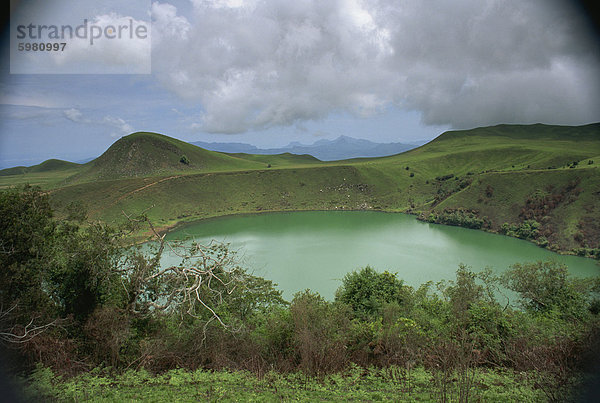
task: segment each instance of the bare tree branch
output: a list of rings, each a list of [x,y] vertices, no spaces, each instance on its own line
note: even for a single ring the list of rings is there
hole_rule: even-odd
[[[193,242],[191,244],[177,241],[166,241],[165,234],[160,234],[145,214],[135,218],[123,212],[131,223],[145,223],[150,229],[157,248],[152,257],[148,259],[140,254],[132,256],[121,271],[128,277],[129,285],[123,284],[130,298],[130,311],[140,314],[152,310],[168,310],[183,309],[185,313],[193,317],[201,317],[202,313],[198,308],[207,310],[211,316],[207,324],[216,319],[224,328],[229,328],[216,311],[215,306],[223,303],[225,295],[231,295],[244,280],[244,274],[237,264],[233,253],[228,249],[227,245],[213,241],[206,245]],[[182,260],[178,266],[161,267],[161,258],[165,250]]]
[[[0,325],[0,342],[8,344],[22,344],[30,341],[52,327],[59,326],[62,320],[56,319],[51,322],[44,324],[36,324],[35,322],[40,316],[36,316],[31,318],[29,322],[25,325],[18,324],[8,325]],[[18,305],[16,304],[5,310],[0,307],[0,324],[10,322],[12,316]]]

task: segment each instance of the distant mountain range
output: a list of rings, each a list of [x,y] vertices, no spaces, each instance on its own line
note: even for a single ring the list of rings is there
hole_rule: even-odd
[[[403,143],[377,143],[363,139],[357,139],[347,136],[341,136],[333,140],[321,139],[310,145],[305,145],[298,142],[292,142],[281,148],[259,148],[251,144],[235,142],[228,143],[222,142],[207,142],[197,141],[188,143],[212,151],[227,153],[240,153],[260,155],[271,155],[287,153],[298,155],[310,155],[322,161],[332,161],[356,158],[383,157],[398,154],[420,146],[428,142],[427,140]],[[95,159],[95,156],[74,161],[77,164],[85,164]],[[16,167],[13,165],[4,165],[0,160],[0,170]]]
[[[323,161],[330,161],[366,157],[379,157],[392,155],[404,152],[417,147],[426,143],[425,141],[406,143],[377,143],[367,140],[354,138],[346,136],[341,136],[334,140],[320,140],[310,145],[305,145],[298,142],[291,142],[286,146],[278,148],[261,149],[253,145],[242,143],[235,143],[205,142],[199,141],[190,143],[208,150],[229,153],[240,153],[270,155],[286,153],[297,154],[308,154]]]

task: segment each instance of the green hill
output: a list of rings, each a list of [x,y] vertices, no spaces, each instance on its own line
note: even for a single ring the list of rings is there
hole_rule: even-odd
[[[58,171],[70,170],[75,169],[82,165],[71,162],[55,159],[49,159],[37,165],[29,167],[21,166],[0,170],[0,176],[22,175],[29,173],[37,173],[41,172]]]
[[[514,125],[502,124],[494,126],[465,130],[447,131],[435,140],[440,142],[461,137],[478,137],[482,136],[501,137],[514,140],[573,140],[577,141],[592,140],[597,140],[600,132],[600,123],[595,123],[586,125],[578,126],[547,125],[538,123],[529,125]]]
[[[558,167],[593,156],[593,150],[599,151],[600,143],[600,123],[573,127],[536,124],[534,125],[502,125],[459,131],[446,132],[427,144],[418,148],[396,156],[388,157],[389,162],[398,161],[413,161],[417,162],[425,160],[430,164],[432,159],[441,160],[449,167],[460,169],[463,164],[467,169],[483,171],[489,170],[522,169],[545,169],[549,167]],[[440,168],[429,167],[431,169],[440,169],[443,164],[439,161],[432,163]]]
[[[137,132],[119,139],[99,157],[85,164],[78,164],[52,159],[31,167],[21,166],[0,170],[0,188],[28,183],[50,189],[63,186],[103,180],[122,179],[130,177],[158,177],[168,175],[185,175],[194,173],[231,171],[304,166],[320,164],[320,160],[308,155],[295,155],[287,153],[278,155],[231,154],[209,151],[188,143],[161,134],[148,132]]]
[[[241,169],[260,168],[259,164],[223,154],[206,150],[176,139],[156,133],[144,132],[137,132],[119,139],[101,156],[86,164],[86,168],[80,173],[69,180],[73,182],[82,182],[99,179],[104,180],[132,177],[140,177],[176,174],[184,174],[194,172],[206,172]]]
[[[57,185],[51,192],[55,206],[67,205],[71,200],[80,200],[89,206],[90,217],[110,221],[123,220],[122,212],[135,213],[152,207],[148,214],[158,227],[167,228],[180,222],[229,214],[292,210],[310,210],[371,209],[408,212],[434,222],[478,228],[522,237],[557,250],[588,251],[600,246],[600,204],[597,200],[600,190],[600,124],[573,127],[537,125],[501,125],[470,130],[446,132],[424,146],[395,156],[323,163],[310,156],[285,155],[271,156],[211,152],[166,136],[152,133],[135,133],[116,142],[101,157],[79,168],[66,185]],[[0,187],[27,178],[26,174],[0,177]],[[537,227],[528,233],[526,226],[536,223]],[[189,163],[181,162],[184,155]]]
[[[119,139],[101,156],[87,164],[85,169],[77,175],[69,179],[69,183],[78,183],[96,180],[104,180],[119,179],[130,177],[151,177],[167,175],[184,175],[205,172],[216,172],[261,169],[265,168],[320,163],[316,158],[308,156],[300,156],[288,154],[263,156],[258,156],[246,154],[231,154],[209,151],[191,144],[158,133],[142,132],[137,132]]]
[[[416,213],[433,222],[481,228],[496,232],[504,232],[524,238],[557,250],[577,250],[581,253],[600,246],[600,227],[595,224],[600,218],[600,204],[597,200],[600,189],[600,160],[596,157],[600,151],[600,124],[572,127],[535,124],[531,125],[502,125],[463,131],[446,132],[426,145],[399,155],[356,163],[369,178],[369,182],[397,188],[378,198],[379,203],[389,209],[397,208]],[[529,236],[524,229],[528,222],[538,226]],[[504,224],[513,229],[504,230]]]
[[[75,163],[55,159],[51,159],[30,167],[21,166],[0,170],[0,189],[12,186],[25,184],[36,185],[46,188],[51,188],[63,185],[66,178],[73,176],[85,167]]]

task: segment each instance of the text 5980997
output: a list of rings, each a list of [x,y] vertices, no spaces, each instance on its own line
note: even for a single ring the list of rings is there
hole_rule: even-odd
[[[34,42],[19,42],[18,45],[18,51],[25,51],[30,52],[28,51],[41,52],[64,51],[66,46],[66,42],[58,43],[60,42],[40,42],[42,43]]]

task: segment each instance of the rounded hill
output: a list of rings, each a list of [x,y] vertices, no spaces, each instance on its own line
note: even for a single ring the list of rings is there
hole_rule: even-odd
[[[80,165],[76,163],[71,162],[57,159],[50,159],[38,164],[30,167],[20,166],[0,170],[0,176],[20,175],[30,173],[41,173],[55,171],[61,171],[78,168]]]
[[[77,181],[95,179],[115,179],[127,177],[140,177],[181,173],[188,173],[194,171],[219,171],[237,169],[255,168],[254,163],[224,154],[206,150],[188,143],[158,133],[146,132],[136,132],[120,139],[108,148],[101,156],[86,164],[87,168],[73,179]]]

